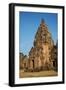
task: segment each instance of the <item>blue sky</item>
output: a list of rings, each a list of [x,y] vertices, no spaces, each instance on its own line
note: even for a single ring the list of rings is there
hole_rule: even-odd
[[[30,50],[33,45],[34,38],[36,33],[41,21],[41,19],[44,19],[45,22],[48,26],[48,28],[52,35],[52,37],[55,43],[57,41],[58,35],[57,37],[58,33],[57,35],[58,31],[58,24],[57,26],[58,22],[57,24],[58,20],[57,22],[58,18],[57,20],[57,14],[55,13],[43,13],[29,12],[20,12],[19,15],[19,52],[23,52],[25,55],[29,55],[28,54]]]

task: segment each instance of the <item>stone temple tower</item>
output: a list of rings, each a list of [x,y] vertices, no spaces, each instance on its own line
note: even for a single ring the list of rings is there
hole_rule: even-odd
[[[48,27],[43,19],[42,19],[37,31],[35,37],[33,45],[34,43],[34,45],[31,49],[29,53],[28,67],[29,70],[32,71],[46,70],[48,69],[48,70],[52,68],[51,52],[51,48],[52,49],[54,45],[51,34],[48,29]]]

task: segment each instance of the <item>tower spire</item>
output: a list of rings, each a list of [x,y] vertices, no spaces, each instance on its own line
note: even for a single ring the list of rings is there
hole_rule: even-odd
[[[40,25],[43,26],[47,25],[45,23],[45,21],[42,17]]]
[[[43,18],[42,17],[41,23],[44,23],[45,22]]]

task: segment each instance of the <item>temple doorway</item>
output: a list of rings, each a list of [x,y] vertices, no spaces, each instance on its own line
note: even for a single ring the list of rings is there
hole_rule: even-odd
[[[34,60],[32,60],[33,67],[34,69]]]
[[[53,65],[55,68],[55,61],[53,61]]]

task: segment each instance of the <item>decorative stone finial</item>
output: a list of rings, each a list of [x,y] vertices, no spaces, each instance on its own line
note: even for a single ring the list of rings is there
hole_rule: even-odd
[[[41,21],[41,23],[44,23],[45,22],[43,18]]]

